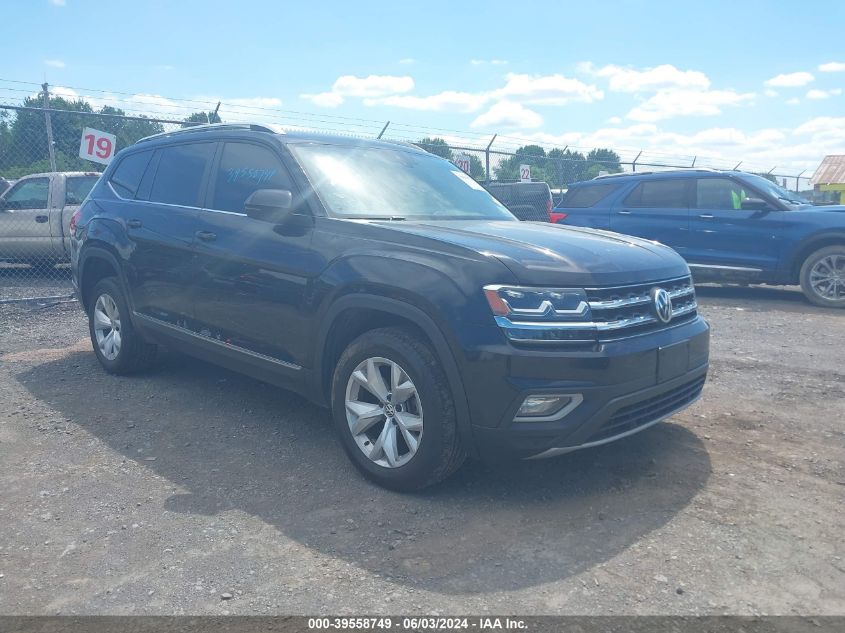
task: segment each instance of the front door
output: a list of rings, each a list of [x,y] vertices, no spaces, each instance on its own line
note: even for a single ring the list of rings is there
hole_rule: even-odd
[[[46,177],[26,178],[15,184],[7,191],[0,209],[0,259],[30,262],[47,260],[56,256],[50,232],[50,179]]]
[[[304,206],[298,208],[296,191],[278,149],[273,146],[243,141],[224,143],[210,184],[206,207],[200,214],[196,245],[196,268],[195,317],[204,334],[249,351],[301,366],[307,355],[307,333],[311,328],[305,317],[307,281],[318,274],[325,263],[310,250],[313,218]],[[244,212],[244,203],[253,192],[260,189],[284,189],[294,192],[294,212],[281,224],[249,217]]]

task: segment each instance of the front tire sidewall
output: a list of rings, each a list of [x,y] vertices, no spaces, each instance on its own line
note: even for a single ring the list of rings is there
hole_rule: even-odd
[[[387,488],[403,491],[416,490],[430,483],[440,465],[445,440],[444,433],[444,423],[452,423],[444,419],[449,416],[426,362],[413,348],[391,340],[375,341],[368,335],[364,335],[353,343],[342,355],[334,374],[332,393],[332,414],[334,423],[344,449],[353,463],[365,476]],[[383,467],[370,460],[360,449],[354,440],[347,421],[345,403],[347,382],[352,373],[361,362],[372,357],[382,357],[398,363],[407,373],[417,389],[424,414],[423,431],[417,453],[405,464],[395,468]]]
[[[800,283],[803,293],[809,302],[822,307],[837,308],[841,309],[845,308],[845,299],[836,300],[832,300],[817,294],[810,282],[810,274],[814,266],[822,259],[831,255],[839,255],[845,257],[845,246],[833,246],[818,250],[807,258],[802,266],[800,273]]]

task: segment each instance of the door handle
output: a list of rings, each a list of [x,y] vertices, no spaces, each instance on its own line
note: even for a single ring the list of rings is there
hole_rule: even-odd
[[[699,217],[703,219],[713,219],[714,217],[714,215],[710,214],[700,214]]]
[[[35,216],[35,221],[38,223],[44,223],[48,222],[48,216],[44,215],[39,215]]]
[[[631,211],[629,210],[620,210],[616,212],[618,213],[616,214],[625,215],[631,215]]]
[[[207,242],[214,241],[217,237],[215,233],[210,232],[206,231],[197,231],[195,235],[199,239]]]
[[[131,219],[127,221],[127,227],[135,229],[143,227],[142,226],[142,221],[137,219]]]

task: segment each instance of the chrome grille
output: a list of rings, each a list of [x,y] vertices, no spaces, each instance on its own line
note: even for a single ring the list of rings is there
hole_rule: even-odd
[[[663,329],[693,319],[697,313],[697,306],[694,288],[691,278],[687,277],[627,286],[586,289],[593,321],[598,331],[600,340],[610,340],[630,335]],[[656,317],[650,292],[655,288],[663,288],[668,292],[672,300],[673,309],[672,318],[668,323],[664,323]]]

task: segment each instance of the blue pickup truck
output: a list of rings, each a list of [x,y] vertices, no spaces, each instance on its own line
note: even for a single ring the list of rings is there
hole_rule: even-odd
[[[799,284],[809,302],[826,307],[845,308],[845,206],[814,207],[799,196],[760,176],[741,172],[704,169],[685,169],[672,171],[617,174],[599,177],[572,185],[553,211],[558,223],[609,230],[658,241],[673,248],[686,259],[697,281],[723,281],[784,285]]]

